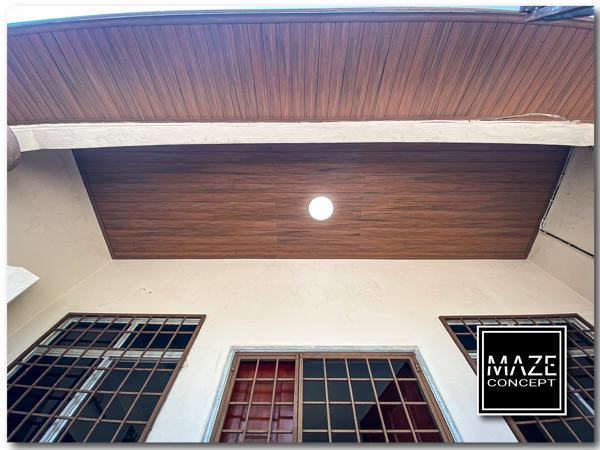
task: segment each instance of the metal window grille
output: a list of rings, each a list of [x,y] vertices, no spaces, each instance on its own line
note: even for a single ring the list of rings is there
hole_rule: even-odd
[[[522,416],[506,417],[507,422],[520,442],[594,442],[594,327],[576,314],[559,315],[497,316],[442,316],[440,319],[475,372],[477,368],[477,326],[482,325],[567,325],[567,416]]]
[[[71,313],[61,320],[11,365],[8,370],[7,415],[8,440],[14,442],[131,442],[144,441],[159,410],[183,362],[205,319],[204,315],[182,316],[160,315],[85,314]]]
[[[382,354],[378,353],[237,353],[232,368],[212,438],[214,442],[259,442],[264,443],[297,442],[452,442],[451,434],[413,354],[409,353]]]

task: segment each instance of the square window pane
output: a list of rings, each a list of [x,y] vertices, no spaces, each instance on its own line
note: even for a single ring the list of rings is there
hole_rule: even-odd
[[[102,418],[110,420],[124,420],[129,410],[135,399],[135,395],[131,394],[116,394],[107,409]]]
[[[524,437],[527,442],[548,442],[548,439],[540,428],[537,424],[519,424],[518,428]]]
[[[392,378],[392,373],[387,359],[369,359],[369,365],[371,369],[372,376],[375,378]]]
[[[184,349],[187,345],[191,338],[192,334],[187,334],[177,333],[177,334],[171,342],[169,346],[170,349]]]
[[[244,405],[235,405],[235,404],[228,407],[223,426],[223,429],[230,430],[241,430],[245,427],[242,426],[246,423],[246,419],[248,412],[248,407]]]
[[[249,402],[252,385],[252,381],[236,381],[233,388],[230,401],[235,402]]]
[[[412,369],[410,361],[401,359],[396,359],[391,361],[393,367],[394,373],[397,378],[414,378],[415,375]]]
[[[10,413],[8,414],[7,415],[7,433],[10,437],[10,435],[22,422],[25,419],[26,415],[25,413],[20,414],[16,413]]]
[[[107,373],[102,382],[99,386],[99,391],[117,391],[127,376],[129,372],[124,370],[112,370]]]
[[[383,428],[378,409],[376,404],[360,404],[355,406],[356,414],[359,427],[360,430],[382,430]]]
[[[269,428],[269,424],[271,412],[271,407],[267,405],[253,405],[250,407],[250,411],[247,424],[247,430],[263,431],[267,431]]]
[[[324,381],[307,380],[303,382],[303,397],[305,401],[320,401],[325,402],[326,398],[325,393],[325,388]]]
[[[83,409],[80,416],[86,418],[99,418],[103,413],[112,397],[112,394],[104,394],[96,393],[91,396],[86,404]]]
[[[115,435],[120,425],[116,423],[104,422],[99,422],[96,426],[92,432],[89,436],[87,442],[111,442]]]
[[[342,359],[327,359],[326,362],[327,378],[347,378],[347,374],[346,370],[345,361]]]
[[[30,386],[35,384],[37,380],[48,368],[47,366],[30,366],[23,374],[19,379],[18,377],[17,384],[23,385]]]
[[[398,383],[404,399],[405,401],[414,402],[421,402],[426,401],[417,382],[415,381],[400,380]]]
[[[294,402],[294,381],[277,381],[276,386],[275,396],[274,398],[275,402]]]
[[[150,373],[151,372],[139,370],[132,370],[126,380],[121,387],[121,391],[130,392],[139,392],[146,381]]]
[[[327,429],[327,413],[325,405],[321,405],[303,404],[303,429]]]
[[[277,375],[278,378],[295,378],[295,361],[292,360],[288,361],[284,360],[280,360],[279,363]]]
[[[144,429],[144,425],[138,424],[124,423],[118,433],[116,439],[115,437],[115,442],[137,442],[140,438]]]
[[[569,420],[568,423],[569,425],[577,435],[582,442],[594,442],[594,429],[587,421],[582,419],[576,420]]]
[[[323,378],[324,376],[323,359],[303,359],[303,374],[304,378]]]
[[[403,405],[381,405],[381,409],[385,425],[388,430],[402,430],[406,429],[410,430],[410,425],[409,425]],[[428,428],[435,428],[435,426],[431,427],[425,427]]]
[[[23,395],[14,408],[16,411],[27,412],[31,412],[42,398],[50,391],[46,389],[33,388]]]
[[[10,387],[12,388],[8,389],[7,396],[7,408],[11,408],[14,403],[20,399],[20,398],[27,389],[28,388],[22,387]]]
[[[476,351],[477,347],[477,342],[475,338],[473,336],[469,335],[459,335],[457,336],[463,347],[468,351]]]
[[[283,431],[287,430],[291,431],[293,430],[294,416],[294,409],[293,405],[276,405],[273,407],[272,422],[272,430]]]
[[[76,346],[79,347],[87,347],[89,346],[99,337],[100,333],[96,331],[90,331],[83,333],[77,341]]]
[[[394,380],[387,381],[375,381],[375,386],[378,398],[380,402],[398,402],[401,400],[398,391],[398,389]]]
[[[11,442],[27,442],[31,440],[45,424],[47,419],[46,417],[38,416],[31,416],[23,421],[20,426],[15,433],[10,439]]]
[[[350,394],[349,386],[347,381],[327,381],[329,401],[345,401],[350,402],[351,399]]]
[[[252,402],[272,402],[272,397],[274,385],[274,381],[256,381],[255,383],[254,392],[252,398]]]
[[[84,440],[94,425],[94,421],[75,420],[69,425],[67,430],[60,440],[63,442],[84,442]]]
[[[170,342],[173,336],[173,333],[160,333],[156,334],[153,340],[150,345],[150,348],[155,349],[166,349]]]
[[[164,390],[173,372],[154,372],[150,377],[145,387],[144,386],[144,391],[147,392],[162,393]]]
[[[348,365],[349,373],[351,378],[370,378],[369,371],[367,365],[366,360],[362,359],[348,359]]]
[[[50,393],[43,401],[39,403],[34,412],[41,414],[52,414],[56,410],[66,397],[68,393],[67,391],[55,391],[50,391]]]
[[[556,442],[577,442],[575,435],[561,422],[543,422],[543,426],[545,427],[548,432]]]
[[[133,421],[146,421],[150,418],[159,400],[159,396],[142,395],[138,399],[134,405],[128,417],[128,420]]]
[[[330,412],[331,426],[332,429],[341,430],[351,430],[355,429],[355,424],[353,412],[352,405],[340,404],[329,405]]]
[[[245,360],[240,362],[237,374],[237,378],[253,378],[255,374],[257,361]]]
[[[437,427],[433,418],[427,405],[416,405],[412,404],[407,406],[413,425],[417,429],[436,429]]]
[[[137,334],[132,343],[130,348],[135,349],[144,349],[148,346],[152,339],[153,339],[154,335],[153,333],[139,333],[141,334]]]
[[[361,380],[352,380],[351,383],[354,401],[365,402],[375,401],[374,393],[373,388],[371,381]]]
[[[275,374],[276,362],[273,360],[260,360],[258,369],[257,378],[274,378]]]
[[[103,332],[99,338],[98,338],[94,344],[94,347],[108,347],[112,345],[116,338],[117,338],[118,334],[117,332]]]
[[[36,384],[39,386],[48,387],[52,387],[57,381],[65,372],[67,368],[56,367],[52,367],[45,372],[38,380]]]
[[[61,388],[65,388],[69,389],[74,387],[82,382],[89,369],[73,367],[67,370],[67,371],[57,384],[57,386]]]

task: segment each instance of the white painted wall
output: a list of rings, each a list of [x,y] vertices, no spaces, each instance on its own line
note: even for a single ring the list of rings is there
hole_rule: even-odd
[[[8,305],[8,335],[12,334],[57,298],[110,260],[109,253],[71,152],[67,151],[23,152],[20,164],[7,175],[7,240],[8,264],[23,267],[36,274],[40,280]]]
[[[231,346],[417,346],[463,439],[467,441],[515,441],[503,418],[480,418],[476,414],[476,376],[438,319],[439,315],[478,314],[578,313],[593,322],[593,305],[555,278],[529,261],[408,261],[328,260],[171,260],[117,261],[109,263],[75,287],[9,338],[9,361],[14,358],[54,322],[70,311],[141,313],[206,313],[208,318],[147,439],[154,442],[198,442],[205,438]]]
[[[595,151],[591,148],[579,148],[574,151],[541,230],[543,230],[594,255],[595,191]],[[587,254],[547,234],[539,232],[529,256],[531,261],[543,268],[590,301],[594,302],[594,257]]]

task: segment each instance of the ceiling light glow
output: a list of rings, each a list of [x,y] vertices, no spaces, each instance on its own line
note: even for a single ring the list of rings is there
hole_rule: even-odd
[[[317,196],[310,201],[309,206],[309,213],[312,218],[316,220],[322,221],[328,219],[332,215],[334,208],[332,201],[328,197],[322,196]]]

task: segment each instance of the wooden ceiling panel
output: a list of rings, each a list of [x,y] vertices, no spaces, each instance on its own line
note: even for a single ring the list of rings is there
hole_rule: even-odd
[[[382,11],[219,13],[175,13],[61,21],[53,23],[11,26],[8,32],[8,116],[10,124],[116,121],[259,121],[401,119],[490,119],[518,115],[543,120],[552,115],[593,122],[594,26],[592,21],[575,20],[552,23],[525,23],[522,14],[499,12],[432,11],[412,12]]]
[[[568,150],[562,147],[462,144],[370,144],[320,144],[218,145],[75,150],[75,156],[111,252],[114,258],[432,258],[526,258]],[[308,203],[315,195],[328,195],[335,204],[335,212],[329,220],[321,222],[310,219],[307,209]]]

